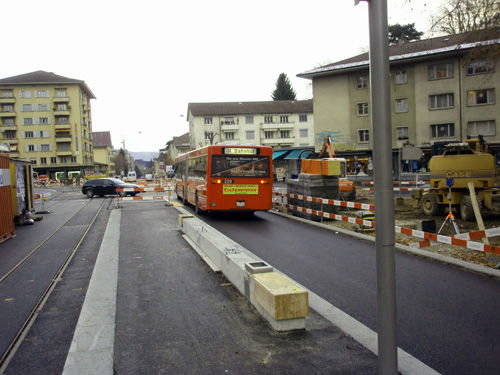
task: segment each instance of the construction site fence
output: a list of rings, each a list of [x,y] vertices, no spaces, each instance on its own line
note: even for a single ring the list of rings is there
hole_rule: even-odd
[[[495,246],[473,241],[478,239],[500,235],[500,228],[494,228],[483,231],[479,231],[461,234],[456,236],[446,236],[398,226],[395,226],[395,232],[423,240],[452,245],[473,250],[497,254],[500,254],[500,246]],[[368,228],[375,228],[377,222],[370,220],[347,216],[321,210],[299,206],[283,202],[275,202],[290,210],[317,217],[347,222],[353,224],[361,225]],[[375,211],[375,206],[363,203],[341,201],[288,193],[274,192],[274,196],[279,196],[283,198],[289,198],[301,200],[308,202],[313,202],[340,207],[350,208],[371,211]]]

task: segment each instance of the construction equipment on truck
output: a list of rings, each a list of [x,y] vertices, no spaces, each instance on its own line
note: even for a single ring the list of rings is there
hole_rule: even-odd
[[[434,156],[429,160],[430,178],[430,189],[420,190],[414,197],[420,199],[420,204],[424,213],[430,216],[437,216],[443,213],[446,206],[457,210],[463,220],[470,221],[474,219],[473,205],[468,185],[472,183],[476,192],[478,204],[482,213],[500,213],[500,189],[496,189],[496,172],[495,157],[487,152],[487,146],[482,137],[469,139],[462,143],[451,143],[445,146],[444,154]]]

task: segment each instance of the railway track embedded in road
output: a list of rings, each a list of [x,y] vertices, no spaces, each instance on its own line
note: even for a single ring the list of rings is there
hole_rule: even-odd
[[[61,265],[53,275],[49,284],[37,298],[28,316],[7,348],[4,353],[0,353],[0,374],[3,374],[12,358],[19,347],[57,284],[61,279],[62,275],[71,261],[101,212],[106,205],[109,207],[112,200],[103,200],[95,214],[86,226],[85,229],[78,239],[78,240],[66,257]],[[55,230],[52,234],[30,250],[26,256],[18,262],[8,271],[3,274],[0,278],[0,286],[10,276],[24,264],[41,248],[85,208],[88,207],[91,201],[89,198],[88,202],[79,209],[67,220]]]

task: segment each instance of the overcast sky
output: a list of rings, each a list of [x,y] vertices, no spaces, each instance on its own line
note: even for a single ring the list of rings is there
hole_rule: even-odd
[[[129,151],[156,151],[172,138],[188,131],[186,119],[187,103],[192,102],[269,100],[279,73],[284,72],[289,76],[300,100],[312,97],[310,81],[298,78],[296,74],[326,63],[333,62],[368,50],[368,12],[366,3],[354,6],[354,0],[255,0],[246,2],[234,0],[193,0],[173,1],[151,0],[134,1],[124,0],[93,0],[79,1],[57,0],[13,0],[1,2],[2,28],[5,37],[0,67],[0,78],[43,69],[67,77],[85,80],[98,99],[92,102],[93,131],[111,130],[113,144],[117,149],[124,138]],[[412,0],[389,0],[389,23],[415,23],[418,30],[428,32],[430,16],[442,1]]]

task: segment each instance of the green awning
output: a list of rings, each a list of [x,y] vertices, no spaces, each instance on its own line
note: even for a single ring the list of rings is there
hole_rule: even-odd
[[[292,150],[285,158],[285,160],[295,159],[299,159],[300,155],[304,150],[302,149],[298,149],[296,150]]]
[[[305,159],[314,152],[310,150],[306,150],[304,151],[300,154],[300,159]]]
[[[290,151],[286,150],[283,150],[285,151],[274,151],[273,154],[272,159],[274,160],[279,159],[283,157]]]

